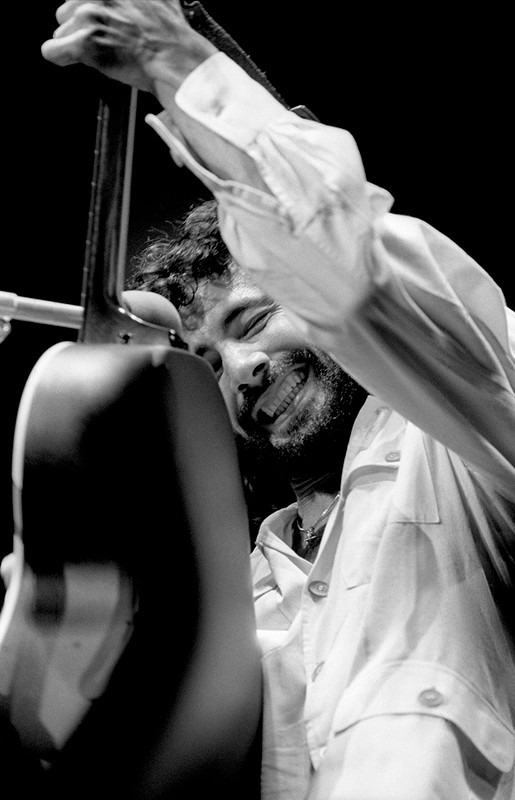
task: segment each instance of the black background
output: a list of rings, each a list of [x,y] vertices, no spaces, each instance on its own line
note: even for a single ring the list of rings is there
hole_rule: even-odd
[[[511,224],[509,182],[511,178],[510,112],[512,89],[508,15],[480,4],[452,17],[432,3],[407,12],[363,3],[363,11],[337,3],[258,2],[254,4],[205,0],[204,6],[253,58],[290,105],[305,104],[324,122],[349,129],[358,142],[369,180],[388,189],[395,197],[394,211],[421,217],[455,240],[497,280],[513,307],[514,297],[511,285]],[[41,59],[40,45],[54,30],[55,1],[42,0],[29,4],[3,4],[4,40],[11,53],[4,77],[4,257],[1,268],[0,289],[21,295],[78,304],[80,298],[97,103],[95,84],[88,70],[78,67],[58,68]],[[149,233],[162,230],[196,198],[209,196],[203,186],[185,170],[174,166],[162,141],[141,122],[137,135],[129,255],[138,252]],[[3,553],[11,549],[10,467],[13,424],[24,383],[37,358],[56,341],[76,338],[70,330],[14,321],[12,332],[0,348],[2,415],[0,450],[0,534]],[[158,110],[151,98],[142,99],[143,110]]]

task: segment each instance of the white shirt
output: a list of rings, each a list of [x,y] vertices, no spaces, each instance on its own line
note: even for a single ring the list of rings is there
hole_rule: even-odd
[[[330,353],[371,395],[357,419],[346,456],[339,503],[331,515],[317,559],[311,566],[289,548],[292,508],[279,512],[264,522],[252,557],[258,629],[264,652],[265,698],[263,797],[284,800],[347,800],[511,798],[513,790],[515,677],[514,660],[484,573],[500,585],[508,579],[502,551],[514,547],[515,455],[515,318],[492,279],[454,243],[422,221],[389,213],[392,197],[367,183],[357,148],[349,133],[302,119],[285,109],[222,54],[216,54],[189,76],[175,98],[188,121],[181,134],[165,117],[148,117],[179,163],[185,163],[218,197],[222,233],[235,258],[287,311],[305,338]]]
[[[483,760],[495,768],[492,779],[507,774],[496,797],[509,798],[515,747],[511,707],[515,693],[515,666],[476,551],[470,539],[470,524],[488,525],[486,513],[481,513],[474,479],[459,458],[373,398],[369,398],[356,422],[342,477],[341,500],[332,515],[314,566],[297,556],[289,547],[294,507],[278,512],[263,524],[252,559],[255,598],[259,635],[264,653],[266,695],[263,768],[264,796],[288,798],[307,796],[312,765],[323,776],[326,758],[344,764],[351,759],[347,751],[358,751],[356,767],[348,775],[344,769],[330,795],[325,782],[310,797],[380,798],[459,797],[446,774],[443,793],[430,793],[429,785],[420,785],[429,747],[436,751],[450,735],[451,726],[438,724],[422,741],[417,731],[422,716],[452,724],[477,748],[477,758],[470,757],[465,781],[473,782],[472,769],[484,770]],[[368,728],[357,723],[367,720],[384,736],[398,740],[386,772],[383,748],[373,751]],[[492,495],[484,505],[489,514],[502,514],[503,508]],[[442,764],[436,763],[436,775],[441,774]]]

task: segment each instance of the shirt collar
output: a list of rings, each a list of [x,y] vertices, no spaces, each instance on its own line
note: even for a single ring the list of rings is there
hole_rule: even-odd
[[[337,520],[337,512],[344,498],[346,487],[353,472],[360,469],[366,464],[394,470],[398,469],[398,463],[386,459],[386,455],[398,452],[406,424],[405,420],[393,411],[376,397],[369,396],[357,416],[349,440],[342,475],[342,497],[331,516]],[[288,580],[292,579],[295,572],[302,582],[312,569],[313,564],[299,556],[291,549],[292,523],[297,513],[297,504],[293,503],[288,506],[272,513],[262,523],[257,537],[253,560],[254,579],[259,576],[259,584],[268,585],[271,577],[280,590],[285,578],[284,569],[288,571]],[[322,545],[328,536],[333,525],[327,526]]]

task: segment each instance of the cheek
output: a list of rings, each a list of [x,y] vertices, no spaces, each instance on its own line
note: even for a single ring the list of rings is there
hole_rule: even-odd
[[[273,328],[269,325],[266,330],[260,334],[259,339],[256,336],[255,345],[256,350],[264,354],[270,367],[272,376],[274,371],[274,366],[282,363],[287,364],[295,357],[295,354],[304,353],[311,349],[302,337],[291,330],[291,327],[279,326]]]
[[[261,334],[260,344],[269,354],[286,352],[292,350],[308,349],[313,344],[309,344],[283,314],[272,319]]]

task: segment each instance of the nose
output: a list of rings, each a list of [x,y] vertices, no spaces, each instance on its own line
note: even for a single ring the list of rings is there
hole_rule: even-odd
[[[266,353],[253,347],[247,343],[229,343],[222,354],[223,372],[227,378],[229,386],[232,391],[245,393],[248,389],[258,387],[263,384],[269,365],[269,358]]]

